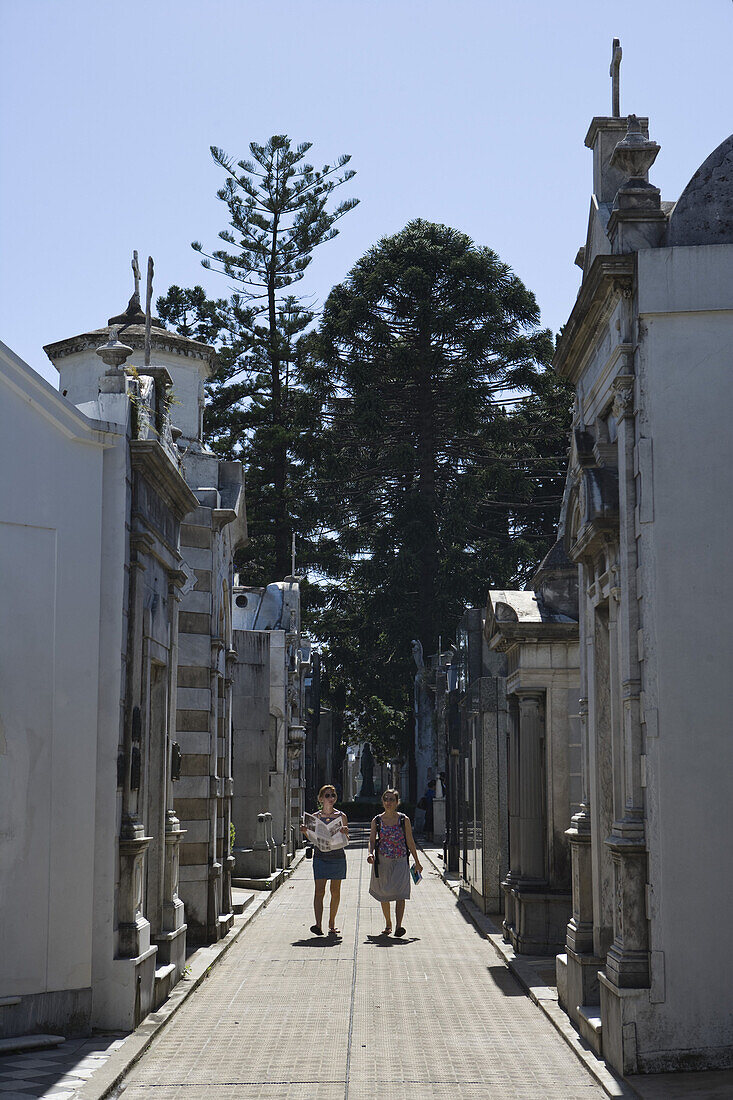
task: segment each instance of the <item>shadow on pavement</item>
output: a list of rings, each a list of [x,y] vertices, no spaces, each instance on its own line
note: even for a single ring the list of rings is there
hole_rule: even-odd
[[[397,947],[412,943],[419,942],[420,938],[415,936],[394,939],[390,937],[383,936],[381,933],[376,935],[368,935],[364,943],[368,945],[380,947]]]
[[[525,997],[526,993],[515,978],[503,963],[487,966],[487,971],[489,976],[497,988],[506,996],[518,996]]]
[[[338,946],[342,943],[342,936],[328,936],[318,937],[314,936],[306,939],[291,941],[291,946],[306,947],[313,947],[328,948]]]

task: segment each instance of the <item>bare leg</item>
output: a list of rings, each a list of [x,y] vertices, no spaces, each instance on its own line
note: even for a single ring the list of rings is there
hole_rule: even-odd
[[[395,914],[396,922],[396,931],[403,928],[403,921],[405,906],[405,899],[396,900],[396,910]]]
[[[315,882],[314,905],[315,921],[315,926],[321,929],[323,912],[326,883],[327,879],[317,879]]]
[[[341,880],[333,879],[330,882],[330,904],[329,931],[338,931],[335,926],[336,917],[340,902]]]
[[[381,901],[381,905],[385,920],[385,929],[392,929],[392,924],[390,912],[390,906],[388,902]]]

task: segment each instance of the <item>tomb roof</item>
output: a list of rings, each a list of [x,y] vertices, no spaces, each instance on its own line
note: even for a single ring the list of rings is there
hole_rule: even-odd
[[[118,338],[136,350],[143,348],[145,337],[145,324],[136,322],[122,325],[109,325],[84,332],[44,346],[44,350],[55,365],[62,358],[91,348],[95,349],[107,340],[113,327],[118,328]],[[157,347],[182,356],[201,359],[212,368],[216,353],[214,348],[209,345],[166,330],[159,322],[151,327],[151,342],[153,348]]]
[[[733,243],[733,134],[711,153],[693,175],[673,209],[669,220],[668,241],[669,246],[720,244]]]

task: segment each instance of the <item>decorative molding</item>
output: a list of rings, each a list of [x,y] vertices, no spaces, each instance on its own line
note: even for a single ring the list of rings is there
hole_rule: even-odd
[[[131,469],[140,471],[152,484],[157,492],[173,510],[178,519],[182,519],[198,507],[198,500],[187,484],[183,476],[175,466],[166,451],[156,439],[130,440]]]
[[[635,254],[601,255],[596,257],[582,285],[574,307],[558,341],[552,364],[557,373],[576,384],[585,367],[588,355],[601,328],[612,312],[619,297],[632,294],[635,277],[636,261]]]
[[[627,417],[634,417],[634,387],[635,379],[633,374],[624,373],[617,375],[612,384],[612,390],[614,395],[613,406],[613,415],[619,423]]]

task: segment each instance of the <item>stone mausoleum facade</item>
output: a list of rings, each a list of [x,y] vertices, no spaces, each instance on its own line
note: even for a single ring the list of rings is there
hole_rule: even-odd
[[[724,487],[733,463],[730,411],[733,395],[733,135],[706,158],[676,202],[665,202],[647,176],[660,148],[649,136],[648,120],[615,114],[593,119],[585,141],[593,154],[593,187],[586,243],[578,257],[584,273],[578,298],[558,343],[553,366],[576,390],[572,448],[565,508],[564,542],[567,553],[579,566],[581,716],[584,752],[582,804],[569,829],[573,863],[573,913],[557,968],[560,1001],[587,1039],[620,1072],[649,1072],[733,1065],[732,966],[726,948],[699,930],[725,927],[733,915],[733,890],[726,866],[733,843],[733,804],[731,800],[733,681],[727,670],[733,654],[733,594],[726,583],[733,535],[733,497]]]

